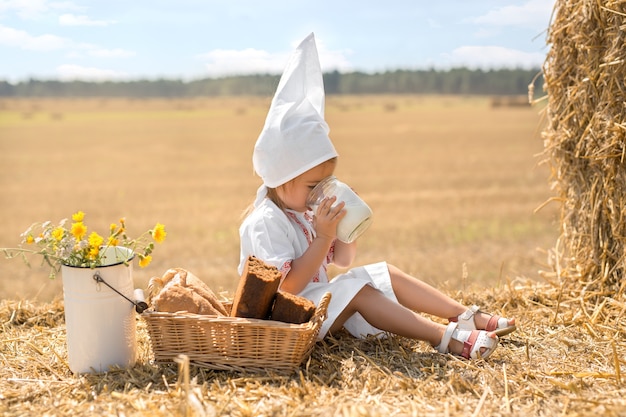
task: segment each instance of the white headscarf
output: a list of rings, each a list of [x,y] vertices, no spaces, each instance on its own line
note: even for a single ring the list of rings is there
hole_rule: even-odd
[[[275,188],[287,182],[314,167],[338,155],[328,135],[330,129],[324,119],[324,104],[325,98],[322,73],[313,32],[300,43],[292,54],[282,75],[267,116],[264,127],[254,147],[253,158],[254,171],[263,179],[263,185],[258,191],[257,202],[266,196],[266,187]]]

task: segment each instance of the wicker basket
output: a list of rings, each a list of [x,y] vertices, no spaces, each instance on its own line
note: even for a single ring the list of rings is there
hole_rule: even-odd
[[[314,346],[321,326],[326,317],[327,308],[331,297],[331,293],[325,293],[310,321],[302,324],[292,324],[275,321],[218,316],[201,315],[188,313],[170,313],[147,310],[140,315],[146,322],[155,362],[172,362],[179,354],[186,354],[193,365],[219,370],[253,371],[268,370],[295,370],[310,354]]]

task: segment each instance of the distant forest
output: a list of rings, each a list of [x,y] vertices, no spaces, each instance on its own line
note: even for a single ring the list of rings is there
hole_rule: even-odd
[[[324,74],[325,91],[328,95],[389,94],[439,94],[462,95],[526,95],[529,85],[542,70],[505,69],[491,70],[472,70],[464,68],[458,68],[445,71],[433,70],[399,70],[370,74],[361,72],[341,73],[336,71]],[[150,80],[93,82],[87,81],[29,80],[13,84],[0,80],[0,97],[90,97],[173,98],[219,96],[272,96],[279,81],[279,75],[244,75],[216,78],[210,78],[188,81],[164,79]],[[542,88],[543,78],[538,76],[534,91],[540,92]]]

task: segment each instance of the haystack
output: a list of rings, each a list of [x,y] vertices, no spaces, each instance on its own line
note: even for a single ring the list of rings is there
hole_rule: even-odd
[[[551,167],[553,188],[556,192],[554,199],[562,204],[560,234],[554,253],[554,274],[582,294],[587,301],[596,302],[606,296],[617,297],[623,295],[626,284],[625,276],[626,223],[624,219],[626,202],[626,0],[557,0],[548,37],[549,50],[544,66],[544,87],[548,95],[548,127],[544,130],[545,156]]]

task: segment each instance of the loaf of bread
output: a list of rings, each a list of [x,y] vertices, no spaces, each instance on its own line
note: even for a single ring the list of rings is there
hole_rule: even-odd
[[[156,311],[167,312],[180,312],[185,311],[196,314],[228,316],[226,310],[212,290],[200,279],[185,269],[179,268],[173,268],[166,271],[162,278],[156,277],[151,278],[148,287],[149,297],[149,301]]]
[[[305,323],[309,321],[313,315],[316,309],[315,303],[305,298],[283,291],[279,290],[276,294],[271,316],[271,320],[279,321],[288,323],[299,324]]]
[[[280,271],[275,267],[267,264],[261,260],[253,256],[249,256],[244,267],[233,301],[231,312],[231,316],[236,317],[263,319],[268,319],[273,305],[275,295],[278,289],[282,275]]]

